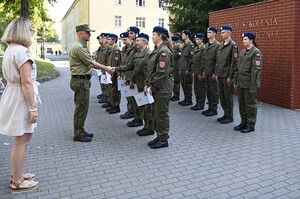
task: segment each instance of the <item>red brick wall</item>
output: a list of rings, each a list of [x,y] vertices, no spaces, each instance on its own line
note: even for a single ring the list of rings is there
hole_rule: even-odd
[[[259,95],[259,100],[265,102],[292,109],[300,109],[300,30],[300,0],[270,0],[262,2],[234,8],[213,12],[209,14],[209,24],[218,27],[225,24],[229,24],[233,26],[233,38],[238,44],[240,50],[244,48],[242,44],[241,33],[248,31],[255,32],[257,37],[256,41],[262,53],[263,60],[261,82],[261,87]]]

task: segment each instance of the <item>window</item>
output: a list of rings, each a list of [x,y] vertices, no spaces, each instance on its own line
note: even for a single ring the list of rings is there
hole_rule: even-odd
[[[115,26],[119,26],[118,27],[122,26],[122,16],[115,16]]]
[[[145,6],[145,0],[136,0],[136,6]]]
[[[139,27],[145,27],[145,18],[143,17],[136,17],[136,26]]]
[[[159,26],[164,27],[164,18],[159,18]]]
[[[115,5],[121,5],[121,0],[115,0]]]

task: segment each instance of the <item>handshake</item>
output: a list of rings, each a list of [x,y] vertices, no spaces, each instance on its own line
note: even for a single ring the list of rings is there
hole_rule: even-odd
[[[109,73],[109,74],[113,74],[115,71],[115,67],[107,66],[106,67],[105,71]]]

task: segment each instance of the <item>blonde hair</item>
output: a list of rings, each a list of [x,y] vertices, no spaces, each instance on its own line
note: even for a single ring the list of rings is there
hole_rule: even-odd
[[[33,28],[33,26],[29,19],[26,19],[22,17],[21,18],[17,18],[11,21],[5,30],[5,31],[1,39],[1,40],[7,44],[16,43],[24,46],[28,48],[29,47],[31,46],[32,42],[32,38],[31,31]]]

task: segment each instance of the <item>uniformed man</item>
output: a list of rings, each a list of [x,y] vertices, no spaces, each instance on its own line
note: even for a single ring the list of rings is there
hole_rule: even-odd
[[[172,96],[170,100],[172,101],[176,101],[180,100],[180,72],[179,61],[180,57],[179,53],[181,53],[181,46],[179,42],[180,39],[179,36],[175,35],[174,34],[171,38],[173,47],[172,58],[172,66],[171,64],[172,69],[172,73],[174,80],[173,96]]]
[[[207,96],[209,108],[206,110],[201,113],[207,117],[217,115],[218,113],[217,111],[219,98],[218,97],[218,91],[217,80],[215,74],[214,74],[216,66],[217,57],[218,51],[220,44],[216,39],[217,29],[213,26],[209,26],[207,30],[207,37],[209,41],[206,45],[205,58],[205,66],[203,74],[203,78],[205,79]]]
[[[191,71],[190,63],[193,55],[194,48],[194,44],[190,41],[191,31],[187,30],[183,30],[181,34],[182,39],[184,43],[181,50],[179,64],[180,62],[180,80],[184,95],[184,100],[177,103],[183,106],[188,106],[193,104],[192,101],[192,85],[193,79]]]
[[[150,55],[148,63],[147,75],[145,83],[144,91],[147,95],[149,93],[153,95],[155,103],[153,104],[154,108],[153,117],[155,120],[155,130],[158,136],[147,144],[153,149],[168,147],[169,131],[170,124],[169,115],[169,103],[173,88],[173,79],[171,75],[171,60],[172,52],[171,54],[172,46],[168,41],[169,35],[167,30],[163,27],[155,26],[153,30],[152,40],[155,45],[155,49],[153,51]]]
[[[203,69],[204,71],[205,46],[203,42],[204,38],[205,37],[203,33],[196,33],[194,37],[195,37],[195,40],[196,46],[194,50],[192,62],[191,61],[192,67],[192,71],[194,82],[194,92],[196,101],[195,105],[190,108],[195,111],[202,110],[204,109],[206,96],[205,82],[203,78],[202,77]]]
[[[111,77],[112,84],[108,84],[109,100],[108,100],[111,106],[107,107],[106,110],[109,114],[113,114],[121,112],[120,111],[120,107],[121,95],[119,90],[118,89],[118,85],[117,81],[119,74],[117,73],[113,73]],[[110,48],[108,52],[107,64],[111,66],[112,67],[116,67],[120,65],[121,63],[121,53],[117,45],[116,44],[118,40],[118,36],[115,34],[109,34],[107,37]]]
[[[246,32],[242,34],[243,44],[247,49],[242,50],[239,56],[238,61],[238,66],[236,71],[234,75],[234,85],[235,89],[238,89],[239,113],[240,111],[241,122],[239,125],[234,127],[234,130],[241,131],[241,133],[248,133],[254,131],[256,122],[257,114],[257,97],[258,91],[260,87],[260,80],[262,65],[262,55],[255,42],[256,37],[254,33],[250,32]]]
[[[78,39],[79,40],[75,41],[69,52],[69,56],[71,76],[70,86],[74,93],[75,108],[73,126],[74,124],[74,136],[73,140],[81,142],[88,142],[92,141],[93,134],[86,132],[84,126],[85,121],[87,116],[89,105],[89,91],[91,83],[90,80],[92,73],[92,68],[100,69],[105,70],[111,73],[114,72],[112,68],[100,64],[93,60],[91,55],[87,48],[87,43],[90,39],[91,33],[89,32],[94,32],[94,30],[91,30],[87,24],[86,24],[76,26],[76,31]]]
[[[237,66],[238,50],[237,44],[231,38],[232,30],[232,26],[224,25],[220,27],[221,37],[223,41],[220,45],[219,51],[218,52],[218,56],[216,70],[216,74],[218,79],[219,95],[221,105],[224,111],[224,115],[216,120],[222,124],[225,124],[233,122],[233,86],[232,81],[235,70]]]

